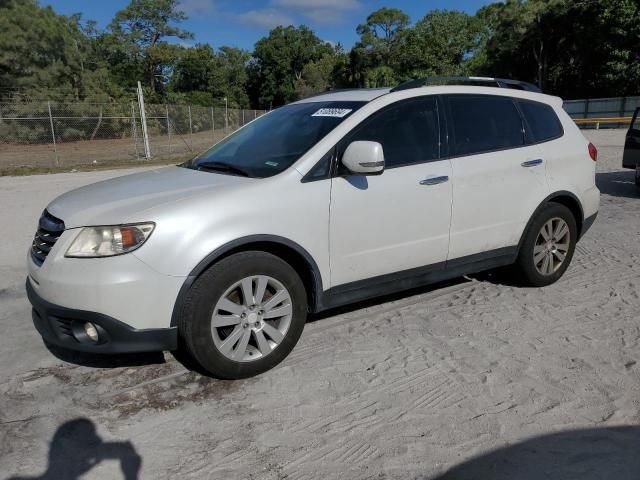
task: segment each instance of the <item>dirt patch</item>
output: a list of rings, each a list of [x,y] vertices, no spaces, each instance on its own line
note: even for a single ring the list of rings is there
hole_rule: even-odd
[[[197,133],[192,136],[155,136],[150,137],[152,157],[149,161],[144,158],[144,148],[140,141],[136,144],[131,138],[99,140],[87,140],[59,143],[55,147],[51,144],[26,145],[20,144],[0,144],[0,176],[59,172],[89,168],[98,169],[121,167],[142,166],[146,164],[160,164],[181,161],[194,156],[224,138],[224,132],[205,132]]]

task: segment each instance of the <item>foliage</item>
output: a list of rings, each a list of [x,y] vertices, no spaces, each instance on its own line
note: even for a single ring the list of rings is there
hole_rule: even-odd
[[[44,91],[52,88],[58,90],[60,95],[71,99],[78,98],[82,89],[82,55],[81,46],[84,36],[72,19],[55,14],[51,7],[42,8],[33,0],[1,0],[0,5],[0,78],[1,95],[8,96],[16,95],[19,89],[34,91]]]
[[[521,1],[509,0],[505,3],[492,5],[492,13],[484,12],[487,16],[490,32],[483,55],[485,63],[477,65],[476,73],[489,73],[532,81],[540,85],[545,91],[571,98],[637,95],[640,82],[640,3],[636,0],[601,0],[597,1],[537,0]]]
[[[261,39],[256,43],[249,69],[252,99],[254,103],[260,106],[280,105],[296,99],[296,86],[302,79],[305,66],[312,62],[319,62],[324,56],[333,54],[331,46],[327,43],[322,41],[306,26],[295,27],[291,26],[285,27],[280,26],[270,31],[269,35]]]
[[[129,62],[141,64],[147,76],[148,84],[152,93],[156,93],[157,85],[162,83],[169,72],[170,65],[179,56],[180,46],[168,43],[165,39],[169,37],[174,37],[182,40],[193,38],[193,34],[179,28],[175,25],[188,17],[178,9],[178,0],[131,0],[130,4],[124,9],[117,12],[109,27],[114,41],[121,51],[123,46]]]
[[[360,35],[360,39],[353,48],[351,54],[352,79],[354,86],[363,87],[379,87],[397,84],[396,75],[397,70],[396,57],[399,41],[403,33],[409,28],[410,22],[408,15],[398,9],[384,7],[373,12],[367,17],[366,22],[357,27],[356,32]]]
[[[180,42],[194,37],[180,26],[187,16],[180,10],[179,0],[133,0],[115,16],[104,32],[97,29],[95,22],[83,20],[80,15],[63,16],[33,0],[0,0],[0,99],[41,98],[55,101],[70,100],[102,103],[134,100],[136,81],[141,81],[150,102],[179,102],[211,106],[228,105],[232,107],[271,107],[333,88],[392,86],[407,79],[438,75],[476,75],[509,77],[535,82],[548,92],[568,98],[635,95],[640,87],[640,4],[639,0],[507,0],[486,5],[473,15],[453,10],[431,10],[414,23],[398,8],[382,8],[370,13],[356,29],[359,39],[350,51],[323,41],[306,26],[278,26],[257,42],[252,52],[224,45],[216,49],[204,43],[189,47]]]
[[[246,66],[249,59],[249,53],[233,47],[221,47],[217,53],[209,45],[199,44],[192,48],[184,48],[175,64],[169,88],[169,96],[173,99],[181,98],[191,103],[207,106],[224,106],[226,96],[229,106],[244,108],[248,108],[249,104],[246,88],[247,78]]]
[[[398,79],[405,80],[421,77],[445,75],[459,75],[466,74],[466,61],[473,54],[479,43],[480,25],[477,19],[462,12],[455,11],[433,10],[416,23],[415,27],[404,32],[399,43],[396,59],[398,63],[397,72]]]

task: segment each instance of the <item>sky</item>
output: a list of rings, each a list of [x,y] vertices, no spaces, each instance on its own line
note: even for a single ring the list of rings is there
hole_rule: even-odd
[[[256,41],[268,34],[269,30],[278,25],[307,25],[323,40],[335,44],[339,42],[348,49],[357,41],[356,26],[364,22],[368,14],[382,7],[399,8],[408,14],[413,23],[421,18],[431,9],[454,9],[473,14],[481,7],[491,2],[487,0],[403,0],[393,1],[371,0],[181,0],[181,8],[190,18],[180,26],[196,35],[194,40],[177,42],[184,44],[208,43],[216,48],[226,45],[252,50]],[[40,0],[41,5],[51,5],[57,13],[66,15],[81,13],[84,20],[97,20],[99,28],[105,28],[116,12],[128,4],[130,0]]]

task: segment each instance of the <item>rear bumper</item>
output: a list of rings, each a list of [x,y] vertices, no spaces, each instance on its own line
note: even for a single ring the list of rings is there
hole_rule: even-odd
[[[53,304],[40,297],[31,284],[31,280],[27,278],[26,287],[28,298],[33,307],[32,315],[35,328],[47,342],[63,348],[82,352],[111,354],[173,350],[177,349],[177,328],[137,329],[106,315],[94,312],[72,309]],[[94,324],[100,335],[97,343],[92,342],[83,332],[83,325],[86,321]]]

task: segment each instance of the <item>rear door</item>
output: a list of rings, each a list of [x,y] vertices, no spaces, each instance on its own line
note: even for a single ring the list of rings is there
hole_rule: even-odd
[[[542,150],[536,145],[526,145],[524,123],[514,99],[504,96],[469,94],[445,95],[449,155],[452,167],[453,197],[450,239],[449,260],[480,254],[498,256],[507,253],[504,248],[516,246],[526,223],[540,201],[548,195],[549,189]]]
[[[635,169],[637,165],[640,165],[640,120],[639,116],[640,108],[636,108],[631,124],[626,136],[623,158],[623,167]]]

